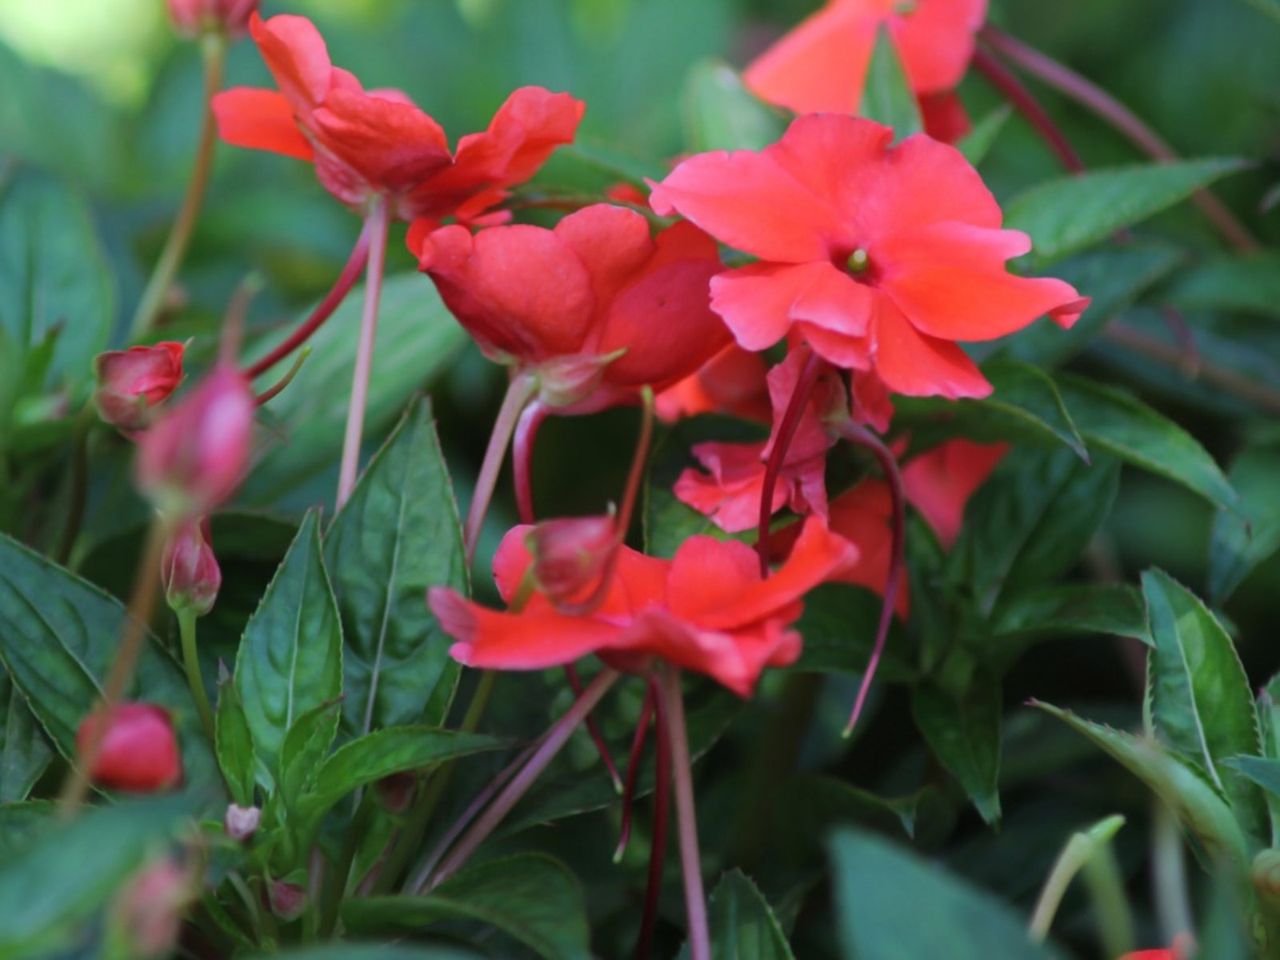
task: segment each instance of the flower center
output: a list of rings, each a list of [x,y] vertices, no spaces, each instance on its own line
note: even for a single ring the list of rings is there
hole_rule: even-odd
[[[870,264],[868,253],[865,249],[860,247],[853,251],[849,256],[846,262],[846,266],[850,273],[857,275],[866,272]]]

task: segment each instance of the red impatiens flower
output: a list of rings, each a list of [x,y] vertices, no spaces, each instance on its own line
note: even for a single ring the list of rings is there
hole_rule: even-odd
[[[377,195],[388,199],[393,214],[403,219],[473,219],[506,197],[506,189],[531,177],[556,147],[572,141],[585,107],[580,100],[534,87],[519,88],[501,107],[486,132],[464,136],[453,153],[439,124],[397,90],[364,90],[353,74],[332,65],[323,39],[309,19],[284,14],[264,21],[255,14],[250,21],[251,33],[280,91],[236,87],[218,94],[212,103],[222,138],[235,145],[274,152],[313,162],[322,185],[344,203],[359,210]]]
[[[801,636],[791,628],[802,612],[801,597],[816,585],[840,575],[857,560],[857,550],[846,541],[829,533],[820,519],[808,520],[785,564],[765,580],[760,573],[758,556],[747,545],[696,535],[685,542],[671,560],[661,560],[620,546],[610,584],[601,604],[589,615],[572,616],[560,612],[542,595],[535,593],[519,613],[491,611],[446,588],[432,588],[428,600],[443,629],[457,641],[450,650],[454,658],[471,667],[528,670],[568,664],[593,652],[618,669],[641,670],[653,656],[712,677],[743,697],[750,695],[764,667],[791,664],[800,655]],[[514,598],[532,561],[525,545],[527,527],[517,527],[507,534],[494,559],[495,580],[505,600]]]
[[[995,468],[1008,451],[1008,444],[980,444],[962,439],[949,441],[914,458],[903,467],[902,474],[907,499],[922,515],[935,532],[944,547],[950,550],[959,534],[967,502]]]
[[[170,715],[161,707],[144,703],[117,704],[107,715],[105,730],[101,729],[104,715],[100,712],[92,713],[82,721],[77,732],[77,748],[83,756],[94,736],[100,736],[97,753],[90,772],[92,782],[109,788],[137,792],[156,792],[175,786],[182,778],[182,764]]]
[[[760,354],[744,350],[735,343],[731,343],[696,371],[656,396],[656,411],[660,419],[669,422],[705,413],[719,413],[768,423],[772,413],[766,379],[767,369],[765,361]]]
[[[1068,327],[1089,303],[1062,280],[1021,278],[1007,272],[1005,262],[1030,250],[1030,239],[1021,232],[1000,229],[1001,210],[977,173],[957,150],[917,134],[892,147],[892,129],[857,117],[815,114],[795,120],[781,140],[759,152],[710,152],[685,160],[653,191],[652,204],[660,214],[679,212],[723,242],[759,258],[761,262],[724,273],[712,281],[713,306],[746,350],[771,347],[792,329],[820,355],[840,367],[874,371],[892,393],[982,398],[992,387],[956,342],[992,339],[1019,330],[1044,313]]]
[[[260,0],[167,0],[168,11],[175,27],[182,34],[193,37],[208,31],[220,31],[234,36],[244,33],[251,14],[257,11]]]
[[[630,209],[597,203],[563,218],[552,230],[526,224],[492,228],[474,234],[457,224],[429,232],[415,223],[408,243],[451,311],[491,359],[541,369],[545,394],[565,393],[565,403],[589,394],[601,377],[606,385],[630,390],[647,384],[659,389],[689,375],[728,343],[731,336],[709,306],[708,282],[721,268],[716,243],[690,223],[679,223],[651,237],[647,218]]]
[[[800,113],[824,112],[855,113],[860,109],[868,67],[879,31],[886,26],[913,91],[920,97],[928,132],[943,140],[962,134],[968,122],[957,123],[958,100],[949,94],[962,78],[974,51],[974,36],[986,17],[987,0],[834,0],[777,42],[744,71],[744,82],[760,98]]]
[[[172,394],[183,379],[184,343],[162,342],[148,346],[135,346],[122,351],[109,351],[98,355],[94,361],[98,384],[94,397],[101,419],[127,434],[145,429],[154,418],[154,409]]]

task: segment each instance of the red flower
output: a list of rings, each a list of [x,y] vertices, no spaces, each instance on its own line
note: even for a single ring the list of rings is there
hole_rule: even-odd
[[[960,532],[964,510],[969,499],[984,482],[1010,448],[1005,444],[980,444],[956,438],[914,458],[903,467],[902,474],[907,499],[925,518],[945,548],[950,549]]]
[[[621,546],[610,585],[600,607],[587,616],[559,614],[548,599],[536,593],[519,613],[499,612],[480,607],[447,588],[432,588],[428,601],[444,630],[457,641],[450,650],[454,658],[471,667],[528,670],[566,664],[593,653],[620,669],[643,669],[649,657],[657,657],[710,676],[743,697],[750,695],[764,667],[791,664],[800,655],[801,637],[791,628],[802,612],[801,597],[816,585],[840,574],[856,560],[856,550],[844,540],[829,533],[820,519],[809,519],[786,563],[767,579],[761,577],[758,558],[747,545],[697,535],[684,542],[672,560],[655,559]],[[527,528],[517,527],[505,537],[494,560],[495,580],[505,600],[512,600],[531,561],[524,542]]]
[[[795,120],[780,141],[760,152],[704,153],[683,162],[653,191],[652,204],[660,214],[679,212],[723,242],[760,258],[761,262],[721,274],[712,281],[713,308],[725,319],[740,345],[749,350],[766,349],[794,329],[816,352],[834,364],[854,370],[873,370],[890,391],[908,395],[987,396],[992,388],[955,341],[988,340],[1018,330],[1045,313],[1067,327],[1089,303],[1062,280],[1023,278],[1007,273],[1004,261],[1028,252],[1030,239],[1020,232],[1000,229],[1001,210],[975,171],[956,150],[919,134],[891,147],[892,130],[869,120],[819,113]]]
[[[731,343],[696,371],[665,390],[656,397],[656,410],[659,417],[667,422],[705,413],[719,413],[768,423],[771,413],[766,378],[767,368],[763,357]]]
[[[567,602],[590,591],[605,573],[619,538],[614,517],[608,515],[552,519],[529,527],[525,546],[532,557],[532,572],[537,588],[553,602]]]
[[[886,25],[912,90],[919,96],[949,92],[960,82],[974,51],[974,36],[986,17],[987,0],[835,0],[794,29],[752,63],[744,72],[745,85],[763,99],[799,113],[830,112],[853,114],[860,109],[866,75],[878,33]],[[925,109],[926,117],[939,106],[934,102]],[[930,98],[922,96],[922,107]]]
[[[207,520],[183,520],[165,545],[162,559],[161,572],[168,604],[175,611],[190,610],[202,617],[212,609],[221,586],[222,578],[220,567],[208,539]]]
[[[231,35],[241,34],[245,31],[251,14],[256,14],[260,0],[167,0],[168,11],[175,27],[182,34],[193,37],[205,32],[224,32]]]
[[[154,408],[169,397],[182,381],[184,344],[176,342],[162,342],[149,346],[135,346],[122,351],[110,351],[99,354],[94,361],[98,385],[94,397],[101,418],[123,432],[130,433],[145,429],[153,418]]]
[[[171,719],[167,711],[155,705],[142,703],[124,703],[113,708],[101,737],[98,752],[90,773],[92,781],[107,788],[138,792],[155,792],[174,787],[182,778],[182,767],[177,742]],[[77,731],[77,749],[84,754],[91,738],[97,733],[104,714],[96,712],[85,718]]]
[[[234,88],[218,94],[212,103],[222,138],[235,145],[274,152],[313,162],[321,183],[344,204],[360,209],[376,196],[387,197],[396,216],[405,219],[474,218],[506,197],[506,189],[531,177],[556,147],[572,140],[585,107],[580,100],[534,87],[519,88],[501,107],[486,132],[464,136],[453,153],[439,124],[397,90],[365,91],[353,74],[332,65],[322,36],[306,17],[283,15],[264,21],[254,14],[249,29],[280,90]]]
[[[1117,960],[1180,960],[1182,955],[1177,951],[1172,949],[1153,949],[1127,953]]]
[[[457,224],[430,232],[415,223],[408,243],[451,311],[493,360],[543,367],[544,382],[600,379],[613,387],[668,386],[693,372],[729,342],[729,333],[709,307],[708,280],[721,269],[716,243],[689,223],[679,223],[651,237],[647,219],[636,211],[601,203],[565,216],[553,230],[529,225],[497,227],[474,234]],[[569,394],[586,394],[590,388],[576,381]]]
[[[248,462],[256,404],[254,394],[243,373],[231,364],[218,365],[202,383],[140,437],[136,473],[139,485],[165,513],[187,518],[206,515],[231,496],[241,479]]]

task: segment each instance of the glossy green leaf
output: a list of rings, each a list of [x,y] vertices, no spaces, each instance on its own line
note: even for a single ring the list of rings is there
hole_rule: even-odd
[[[294,719],[285,735],[279,754],[279,772],[277,778],[278,794],[286,809],[291,811],[297,808],[302,794],[312,781],[319,765],[324,760],[337,733],[339,721],[339,707],[337,701],[329,701],[305,711]]]
[[[785,129],[785,119],[779,111],[760,100],[745,87],[738,72],[725,63],[712,60],[696,64],[690,71],[684,90],[684,106],[686,137],[691,152],[718,150],[759,150],[777,140]]]
[[[912,90],[896,46],[892,40],[887,26],[882,26],[879,30],[867,70],[861,102],[858,111],[859,116],[887,125],[893,129],[896,141],[921,131],[923,127],[918,102]]]
[[[1012,115],[1013,109],[1011,105],[1006,103],[992,109],[974,123],[971,129],[956,145],[971,165],[977,167],[987,156]]]
[[[386,726],[422,722],[431,725],[444,722],[460,669],[448,654],[450,640],[440,629],[425,602],[428,586],[448,586],[465,593],[468,585],[458,512],[428,403],[415,403],[368,467],[324,538],[324,550],[343,624],[344,650],[344,682],[343,723],[356,736]]]
[[[359,285],[310,341],[312,352],[293,382],[269,406],[277,441],[248,476],[238,498],[241,503],[265,507],[337,461],[341,448],[364,293]],[[415,273],[389,276],[383,284],[364,435],[376,436],[389,427],[415,393],[445,371],[468,338],[463,330],[449,314],[428,279]],[[278,335],[266,338],[251,351],[250,358],[264,353],[296,326],[292,322]]]
[[[1248,865],[1248,844],[1229,804],[1203,774],[1168,751],[1154,740],[1140,737],[1085,720],[1068,711],[1041,702],[1035,705],[1061,720],[1110,755],[1146,784],[1173,811],[1185,828],[1195,835],[1211,862],[1222,857],[1241,870]]]
[[[1280,798],[1280,760],[1257,756],[1238,756],[1226,758],[1221,764],[1236,771],[1267,793]]]
[[[229,679],[220,684],[215,716],[215,748],[217,760],[234,802],[242,806],[251,806],[254,801],[255,770],[256,762],[252,737],[245,712],[234,682]]]
[[[736,869],[725,873],[710,894],[707,905],[711,945],[711,960],[794,960],[794,956],[769,904],[747,875]],[[690,949],[687,943],[678,956],[679,960],[689,960]]]
[[[464,869],[424,896],[373,897],[348,901],[343,908],[343,923],[354,933],[396,931],[414,934],[430,924],[446,920],[474,920],[494,927],[526,945],[545,960],[590,960],[589,935],[582,889],[576,877],[560,862],[541,854],[521,854],[503,859],[492,860]]]
[[[1249,446],[1232,462],[1227,478],[1240,497],[1238,508],[1233,510],[1219,509],[1214,517],[1209,552],[1208,594],[1216,604],[1225,601],[1254,569],[1280,550],[1280,497],[1277,493],[1277,480],[1280,476],[1280,446]]]
[[[870,834],[844,830],[832,839],[830,847],[834,875],[836,912],[844,960],[913,960],[944,957],[950,960],[1046,960],[1059,955],[1049,947],[1032,943],[1026,929],[1026,920],[989,893],[971,887],[942,868]]]
[[[0,804],[11,804],[25,799],[33,786],[52,760],[53,751],[21,694],[13,685],[8,676],[0,668]]]
[[[851,584],[823,584],[806,595],[803,613],[797,627],[804,640],[803,650],[793,669],[822,672],[862,673],[871,655],[882,606],[882,598],[872,591]],[[895,619],[880,667],[880,676],[892,682],[916,675],[914,665],[906,658],[900,620]]]
[[[294,542],[246,628],[236,665],[235,680],[257,756],[274,770],[287,732],[300,715],[338,697],[342,691],[342,630],[337,607],[323,563],[316,513],[312,513],[303,521]]]
[[[1153,644],[1148,663],[1151,715],[1157,735],[1183,757],[1200,768],[1228,798],[1245,831],[1259,838],[1267,834],[1267,814],[1262,796],[1254,786],[1220,764],[1229,756],[1261,754],[1262,747],[1249,680],[1228,634],[1198,598],[1160,570],[1148,570],[1142,580]]]
[[[1252,314],[1274,318],[1280,317],[1280,253],[1266,251],[1252,254],[1215,257],[1182,273],[1169,292],[1170,303],[1182,309],[1189,310],[1207,309]]]
[[[1129,637],[1151,643],[1142,596],[1136,588],[1122,584],[1045,584],[1020,591],[1001,600],[991,618],[992,629],[997,638],[1033,637],[1043,635],[1071,635],[1094,634]]]
[[[1073,375],[1062,375],[1057,382],[1067,407],[1090,448],[1108,452],[1128,463],[1172,480],[1201,495],[1217,506],[1235,510],[1238,496],[1216,463],[1195,438],[1176,424],[1128,393]]]
[[[1219,178],[1244,168],[1241,160],[1216,158],[1097,170],[1040,184],[1017,196],[1006,206],[1005,228],[1024,231],[1032,237],[1034,260],[1040,265],[1085,248],[1104,239],[1120,229],[1134,225],[1178,203]]]
[[[984,820],[992,824],[1000,818],[1001,808],[998,787],[1001,746],[1001,687],[997,677],[981,674],[972,678],[966,689],[958,694],[928,681],[915,688],[912,700],[912,713],[916,724],[939,761],[958,781]]]

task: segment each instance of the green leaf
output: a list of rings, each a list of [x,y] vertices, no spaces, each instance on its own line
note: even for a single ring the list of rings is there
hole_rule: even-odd
[[[1033,704],[1064,722],[1111,756],[1146,784],[1176,815],[1181,823],[1198,839],[1210,862],[1221,858],[1229,861],[1238,869],[1248,869],[1248,844],[1227,801],[1200,772],[1163,748],[1158,742],[1087,721],[1068,711],[1043,703]]]
[[[921,131],[923,126],[918,103],[909,83],[901,60],[886,25],[879,29],[868,68],[858,115],[893,128],[896,141]]]
[[[448,656],[449,642],[425,603],[427,587],[444,585],[465,593],[468,583],[458,511],[428,403],[415,403],[371,462],[325,537],[325,557],[342,617],[345,648],[343,720],[346,728],[357,735],[382,727],[419,722],[435,725],[444,722],[456,685],[460,667]]]
[[[971,165],[977,167],[988,154],[1013,112],[1012,105],[1007,103],[996,107],[986,113],[956,145]]]
[[[267,506],[335,463],[341,448],[364,293],[359,285],[310,341],[312,352],[291,385],[269,404],[281,442],[269,450],[246,479],[238,500],[243,504]],[[383,286],[364,435],[377,436],[391,425],[415,392],[429,384],[448,367],[469,338],[448,313],[428,279],[415,273],[387,277]],[[292,323],[279,334],[265,339],[250,352],[250,359],[264,354],[294,329]]]
[[[1041,265],[1099,242],[1117,231],[1144,220],[1184,200],[1221,177],[1245,168],[1242,161],[1228,157],[1104,169],[1055,180],[1032,188],[1018,196],[1006,207],[1005,228],[1027,232],[1032,237],[1034,262]]]
[[[255,757],[252,738],[245,711],[234,683],[230,679],[220,684],[215,719],[215,750],[218,763],[235,803],[242,806],[252,806],[254,801]]]
[[[985,821],[992,824],[1000,818],[1001,812],[998,784],[1001,746],[1001,687],[997,677],[981,673],[972,678],[964,691],[958,693],[928,681],[915,689],[912,700],[912,711],[915,722],[938,760],[959,782]]]
[[[279,759],[279,772],[276,779],[279,796],[286,810],[291,811],[297,807],[302,794],[313,778],[318,766],[325,758],[337,732],[339,720],[339,708],[337,703],[331,701],[322,703],[302,713],[290,725],[282,744]]]
[[[797,627],[804,640],[803,651],[792,669],[819,672],[863,673],[871,654],[882,606],[882,598],[871,590],[846,584],[822,584],[806,595],[803,613]],[[880,675],[891,682],[914,677],[917,671],[905,655],[900,623],[896,618],[890,628],[890,635],[880,666]]]
[[[718,150],[759,150],[780,138],[786,125],[783,115],[746,89],[738,72],[723,62],[711,60],[696,64],[691,68],[684,89],[685,136],[691,152]]]
[[[322,560],[317,515],[313,512],[306,516],[294,541],[245,630],[235,669],[235,680],[257,756],[273,771],[288,730],[300,715],[338,697],[342,691],[342,632],[339,614]]]
[[[835,827],[855,824],[892,831],[900,830],[904,836],[918,840],[920,834],[934,836],[940,827],[948,826],[954,821],[949,802],[938,788],[928,786],[904,796],[883,797],[831,776],[797,774],[788,777],[783,785],[781,807],[786,812],[779,825],[788,846],[793,844],[798,848],[814,843]]]
[[[896,398],[895,425],[911,430],[914,439],[924,445],[932,445],[933,433],[946,437],[961,436],[983,442],[1007,441],[1067,446],[1086,462],[1089,458],[1088,451],[1051,377],[1033,366],[1016,360],[994,359],[983,365],[982,370],[993,386],[993,393],[985,399],[952,401],[930,398]]]
[[[589,935],[582,890],[577,878],[560,862],[541,854],[522,854],[469,867],[444,882],[425,897],[398,896],[353,899],[344,904],[342,915],[346,929],[357,933],[418,932],[425,926],[444,920],[474,920],[494,927],[525,944],[546,960],[590,960]]]
[[[127,613],[118,600],[6,536],[0,535],[0,661],[55,747],[65,758],[76,756],[75,733],[81,721],[101,695],[101,684],[115,658]],[[159,704],[171,711],[182,743],[185,785],[198,793],[216,785],[218,779],[213,759],[200,727],[181,669],[149,636],[140,654],[134,681],[125,697]]]
[[[1182,756],[1200,768],[1228,798],[1246,832],[1260,839],[1268,833],[1266,807],[1255,786],[1219,764],[1229,756],[1261,754],[1262,746],[1249,682],[1229,636],[1200,600],[1163,572],[1149,569],[1141,578],[1153,642],[1148,662],[1151,714],[1156,733]]]
[[[1280,474],[1280,446],[1249,446],[1238,455],[1228,473],[1228,480],[1241,497],[1236,510],[1219,509],[1214,517],[1209,552],[1208,593],[1215,605],[1224,602],[1255,568],[1280,550],[1280,498],[1276,494],[1276,481]]]
[[[845,960],[917,960],[934,957],[955,960],[1047,960],[1058,953],[1031,941],[1026,930],[1026,921],[989,893],[971,887],[938,866],[900,849],[873,835],[845,830],[834,837],[830,845],[834,873],[836,913]]]
[[[53,821],[56,811],[56,802],[46,800],[35,800],[20,803],[0,804],[0,863],[6,863],[11,856],[24,848],[43,830]]]
[[[794,956],[769,904],[749,878],[738,869],[725,873],[709,896],[707,907],[712,951],[710,960],[794,960]],[[690,949],[687,943],[678,956],[678,960],[688,960]]]
[[[998,639],[1058,635],[1097,634],[1129,637],[1151,643],[1142,597],[1137,589],[1124,584],[1046,584],[1025,589],[1003,599],[998,605],[991,618],[992,631]]]
[[[1256,756],[1238,756],[1226,758],[1221,764],[1239,773],[1267,793],[1280,798],[1280,760]]]
[[[24,800],[53,757],[53,751],[22,696],[14,687],[7,674],[0,671],[0,804],[9,804]]]
[[[1219,507],[1235,509],[1238,496],[1216,463],[1197,440],[1176,424],[1131,395],[1077,376],[1063,374],[1058,382],[1066,406],[1091,449],[1104,450],[1133,465],[1165,477],[1201,495]]]
[[[172,797],[91,808],[75,820],[49,819],[20,852],[6,858],[0,872],[0,956],[13,957],[43,956],[71,944],[85,918],[112,898],[125,876],[141,864],[153,845],[171,835],[183,820],[184,806]]]
[[[1219,256],[1183,271],[1168,293],[1170,303],[1183,310],[1217,310],[1276,318],[1280,317],[1280,255],[1269,250],[1245,255]]]
[[[427,946],[414,946],[402,944],[363,944],[343,941],[343,942],[258,955],[263,960],[336,960],[480,960],[480,955],[472,952],[467,952],[451,947]]]

